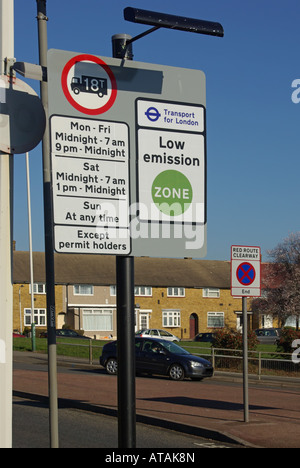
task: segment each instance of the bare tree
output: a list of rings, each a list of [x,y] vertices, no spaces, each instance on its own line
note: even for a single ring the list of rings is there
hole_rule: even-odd
[[[263,278],[264,286],[264,294],[262,298],[253,301],[252,309],[261,313],[269,314],[278,318],[280,323],[283,325],[288,317],[296,317],[297,330],[299,325],[300,307],[300,232],[292,234],[276,247],[268,252],[271,262],[265,266]]]

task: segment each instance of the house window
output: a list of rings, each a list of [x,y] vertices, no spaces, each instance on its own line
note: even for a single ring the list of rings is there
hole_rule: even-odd
[[[110,296],[116,296],[116,285],[111,285],[110,288]]]
[[[210,328],[220,328],[224,327],[224,312],[208,312],[207,315],[207,327]]]
[[[33,293],[36,294],[46,294],[46,284],[42,283],[34,283],[33,286]],[[29,292],[31,295],[31,284],[29,284]]]
[[[140,287],[135,287],[135,296],[152,296],[152,287],[146,286],[138,286]]]
[[[203,297],[208,298],[219,298],[220,296],[220,289],[216,288],[204,288],[203,291]]]
[[[46,309],[34,309],[34,322],[36,326],[46,326]],[[27,326],[31,326],[32,321],[31,318],[31,309],[25,309],[24,312],[24,325]]]
[[[180,327],[181,325],[181,314],[180,310],[163,310],[162,321],[163,327]]]
[[[80,284],[78,285],[74,285],[73,287],[74,295],[93,295],[93,285],[90,285]]]
[[[113,330],[113,309],[83,309],[83,327],[84,331],[105,331],[105,332]]]
[[[179,287],[168,287],[167,292],[168,297],[184,297],[185,295],[185,288]]]

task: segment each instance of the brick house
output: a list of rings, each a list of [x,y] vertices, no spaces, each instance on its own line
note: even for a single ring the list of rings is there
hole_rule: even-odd
[[[135,310],[136,330],[143,328],[163,328],[183,339],[193,338],[198,332],[212,331],[223,326],[240,330],[242,310],[242,299],[230,296],[230,262],[186,259],[160,259],[143,257],[135,259]],[[66,254],[55,254],[56,309],[56,328],[64,326],[74,329],[83,330],[85,335],[98,338],[103,338],[111,335],[115,337],[117,333],[115,271],[115,256],[101,256]],[[14,251],[14,330],[21,330],[31,325],[31,309],[29,252]],[[37,331],[46,328],[46,308],[45,261],[43,252],[33,252],[34,280],[35,318]],[[250,329],[258,327],[258,320],[251,314],[251,305],[249,300],[248,320]]]

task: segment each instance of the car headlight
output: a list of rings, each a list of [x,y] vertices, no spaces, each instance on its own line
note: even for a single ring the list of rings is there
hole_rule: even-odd
[[[191,366],[194,368],[202,368],[205,366],[201,363],[196,361],[191,361]]]

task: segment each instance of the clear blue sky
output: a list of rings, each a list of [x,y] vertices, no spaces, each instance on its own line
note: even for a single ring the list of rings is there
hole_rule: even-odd
[[[207,212],[208,216],[207,259],[229,260],[231,244],[257,245],[262,248],[263,260],[267,260],[266,251],[274,247],[292,232],[300,231],[299,209],[300,193],[300,104],[292,103],[292,82],[300,77],[299,45],[300,41],[300,0],[205,0],[188,0],[184,2],[177,0],[131,0],[91,1],[69,0],[47,0],[48,24],[48,47],[52,48],[112,57],[111,36],[118,33],[126,33],[134,36],[146,30],[148,26],[126,22],[123,18],[123,9],[128,6],[220,22],[225,30],[225,38],[219,38],[162,29],[134,43],[134,60],[180,67],[204,70],[207,81],[207,153],[208,171]],[[15,56],[18,61],[38,63],[36,0],[15,0]],[[14,219],[14,236],[18,250],[28,250],[27,205],[25,155],[15,155]],[[40,145],[30,153],[33,241],[34,250],[44,250],[42,174],[42,154]],[[37,82],[27,80],[32,87],[39,91]]]

